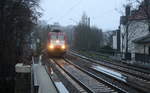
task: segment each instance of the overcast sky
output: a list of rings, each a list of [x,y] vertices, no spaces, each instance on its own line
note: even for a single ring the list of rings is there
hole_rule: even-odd
[[[65,26],[69,25],[73,25],[77,24],[80,20],[83,13],[84,11],[91,19],[91,25],[94,25],[98,27],[98,28],[102,28],[104,30],[110,30],[117,29],[119,25],[119,21],[121,14],[115,9],[120,10],[121,10],[122,5],[125,4],[126,0],[41,0],[40,5],[43,10],[43,12],[42,10],[43,15],[41,19],[47,21],[47,23],[52,24],[55,22],[59,22],[61,25]]]

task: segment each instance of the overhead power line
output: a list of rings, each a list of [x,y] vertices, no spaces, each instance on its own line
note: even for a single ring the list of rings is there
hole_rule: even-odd
[[[58,21],[63,20],[68,14],[72,12],[74,8],[78,6],[83,0],[79,0],[77,3],[70,8],[68,10],[64,15],[60,17]]]

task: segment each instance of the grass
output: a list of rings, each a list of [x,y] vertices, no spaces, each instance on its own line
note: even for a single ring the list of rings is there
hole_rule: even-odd
[[[116,62],[118,60],[111,59],[109,56],[109,55],[100,54],[99,52],[99,55],[93,52],[85,51],[78,51],[79,53],[87,57],[94,58],[98,58],[108,61]],[[146,64],[139,62],[135,62],[137,63],[130,64],[136,66],[137,67],[141,67],[147,69],[145,68],[150,69],[150,64],[146,63],[148,64],[144,63]]]
[[[110,58],[108,57],[110,56],[106,56],[102,54],[100,55],[96,54],[92,52],[86,51],[78,51],[79,53],[85,56],[93,58],[99,58],[110,61],[114,61]]]

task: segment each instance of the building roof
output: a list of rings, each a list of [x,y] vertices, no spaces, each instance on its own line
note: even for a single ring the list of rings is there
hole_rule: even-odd
[[[139,7],[137,8],[139,9],[132,10],[130,16],[129,15],[128,20],[131,20],[129,21],[134,20],[142,20],[147,19],[150,14],[150,7],[149,5],[146,9],[146,5],[144,4],[144,0]],[[148,11],[148,15],[147,16],[146,11]]]
[[[142,37],[138,38],[132,41],[135,43],[142,44],[150,44],[150,34],[146,35]]]
[[[138,10],[133,12],[135,13],[131,13],[131,14],[128,18],[128,20],[142,20],[147,18],[147,15],[146,15],[144,10],[142,9]]]

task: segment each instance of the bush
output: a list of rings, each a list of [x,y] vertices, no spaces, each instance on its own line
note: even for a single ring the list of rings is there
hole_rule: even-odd
[[[107,45],[108,46],[104,46],[100,49],[107,50],[112,50],[110,51],[115,50],[111,48],[113,47],[111,47]]]

